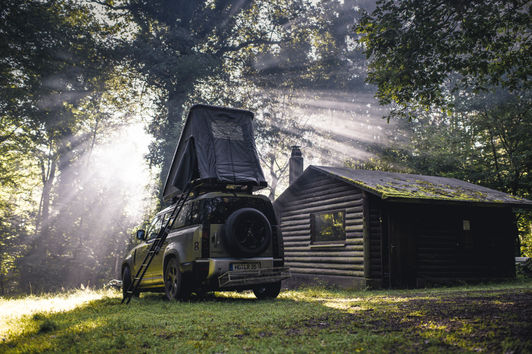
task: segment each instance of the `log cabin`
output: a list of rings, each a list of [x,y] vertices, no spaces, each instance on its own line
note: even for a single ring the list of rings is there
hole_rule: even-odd
[[[293,147],[290,163],[290,185],[279,197],[274,204],[280,219],[284,247],[285,263],[292,271],[292,280],[288,285],[319,282],[345,288],[411,288],[443,283],[481,281],[513,278],[515,274],[514,258],[517,229],[513,209],[518,208],[532,208],[532,201],[520,198],[495,190],[452,178],[335,167],[309,166],[303,173],[303,161],[299,147]]]

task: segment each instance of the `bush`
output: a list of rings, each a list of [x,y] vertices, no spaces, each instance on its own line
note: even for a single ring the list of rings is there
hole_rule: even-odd
[[[523,276],[527,278],[532,278],[532,258],[528,258],[525,260],[517,263],[516,266],[516,271],[517,275],[519,275]]]

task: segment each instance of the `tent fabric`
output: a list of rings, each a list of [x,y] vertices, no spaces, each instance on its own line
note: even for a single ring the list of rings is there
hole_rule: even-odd
[[[187,141],[183,156],[183,158],[179,161],[179,165],[177,166],[177,170],[182,172],[175,176],[174,182],[174,186],[181,190],[185,188],[189,182],[198,178],[198,169],[197,158],[195,149],[194,145],[194,141],[192,138]]]
[[[170,200],[182,192],[186,186],[192,182],[196,183],[250,185],[257,189],[267,186],[261,167],[254,141],[253,127],[252,123],[253,113],[248,111],[236,109],[202,105],[195,105],[190,110],[181,135],[166,182],[163,193],[164,200]]]

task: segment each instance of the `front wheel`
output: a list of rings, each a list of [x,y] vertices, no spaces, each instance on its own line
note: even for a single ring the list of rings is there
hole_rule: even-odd
[[[122,275],[122,287],[123,297],[125,300],[127,293],[127,292],[131,285],[131,274],[130,269],[127,265],[123,270]]]
[[[172,258],[168,260],[165,268],[164,275],[165,294],[168,300],[177,300],[181,291],[182,283],[182,275],[179,269],[179,266],[176,258]]]
[[[281,288],[281,283],[279,280],[279,282],[264,284],[257,286],[253,288],[253,291],[258,300],[269,299],[274,299],[279,295]]]
[[[126,266],[123,271],[122,276],[122,286],[123,298],[125,299],[132,282],[131,273],[129,266]],[[133,293],[133,297],[139,298],[139,291],[137,290]]]

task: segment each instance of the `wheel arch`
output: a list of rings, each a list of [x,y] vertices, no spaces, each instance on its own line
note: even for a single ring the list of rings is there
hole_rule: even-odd
[[[163,259],[163,276],[166,271],[166,267],[170,259],[174,258],[176,259],[180,269],[181,267],[179,253],[178,254],[177,250],[173,249],[166,252],[165,253]]]
[[[166,247],[163,258],[163,272],[164,272],[168,261],[171,257],[175,257],[176,258],[179,265],[180,270],[183,271],[182,266],[182,262],[184,262],[186,258],[185,257],[185,252],[181,243],[172,243]]]

